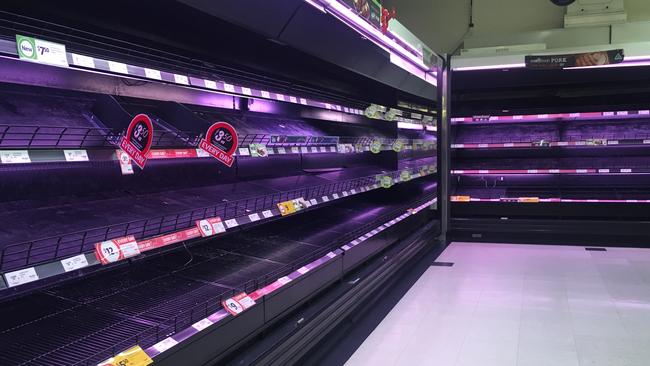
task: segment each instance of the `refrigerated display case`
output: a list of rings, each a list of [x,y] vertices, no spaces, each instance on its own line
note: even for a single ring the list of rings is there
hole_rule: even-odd
[[[40,22],[13,14],[12,31],[31,34],[33,43],[51,42],[64,51],[65,65],[24,59],[18,51],[22,38],[8,34],[8,18],[2,21],[0,104],[0,309],[6,315],[0,323],[0,365],[94,365],[121,358],[126,350],[161,364],[189,351],[198,365],[213,362],[229,354],[244,341],[263,331],[343,276],[421,227],[437,225],[437,154],[435,114],[397,109],[397,100],[382,100],[399,115],[364,117],[364,109],[376,102],[361,95],[350,97],[355,88],[340,84],[345,93],[323,84],[323,90],[314,90],[257,75],[255,83],[232,68],[226,77],[207,62],[181,62],[169,52],[152,52],[148,59],[141,45],[130,41],[131,52],[115,50],[127,44],[111,38],[104,51],[97,47],[99,34],[87,43],[77,36],[62,42],[63,27],[53,24],[37,36],[27,31]],[[224,121],[236,131],[231,167],[216,158],[204,147],[212,125]],[[151,146],[140,165],[123,148],[137,117],[145,114],[151,122]],[[436,104],[383,84],[382,94],[397,95],[415,104]],[[310,5],[302,2],[301,7],[318,12]],[[359,76],[349,71],[351,80]]]

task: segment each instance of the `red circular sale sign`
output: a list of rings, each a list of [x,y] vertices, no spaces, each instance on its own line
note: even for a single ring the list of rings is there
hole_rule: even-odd
[[[199,147],[230,168],[234,161],[233,155],[237,148],[238,144],[238,136],[233,126],[225,122],[217,122],[209,128],[204,139],[200,142]]]
[[[153,139],[153,125],[151,119],[145,114],[138,114],[133,118],[128,127],[126,134],[122,139],[120,143],[120,148],[143,170],[147,159],[147,154],[151,147]]]

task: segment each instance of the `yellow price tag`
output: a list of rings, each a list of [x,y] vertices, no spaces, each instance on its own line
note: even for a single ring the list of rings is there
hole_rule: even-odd
[[[114,357],[107,360],[97,365],[99,366],[144,366],[152,364],[153,360],[144,352],[140,346],[135,346],[122,352]]]

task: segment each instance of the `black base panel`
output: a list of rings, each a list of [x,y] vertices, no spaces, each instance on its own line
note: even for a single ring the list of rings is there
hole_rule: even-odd
[[[148,328],[210,298],[215,298],[252,279],[258,278],[303,256],[317,251],[324,245],[380,215],[391,211],[403,204],[404,200],[417,198],[419,191],[418,186],[424,183],[413,182],[412,196],[400,194],[400,198],[381,204],[382,192],[372,193],[344,201],[339,204],[275,222],[272,226],[260,226],[236,235],[223,237],[211,242],[131,264],[127,263],[110,270],[82,279],[65,283],[0,305],[0,312],[4,315],[0,321],[0,364],[57,365],[84,358],[126,337]]]
[[[650,233],[650,221],[621,221],[558,219],[510,219],[506,220],[495,218],[488,219],[466,218],[453,218],[451,222],[451,229],[448,236],[450,241],[469,241],[543,244],[576,245],[583,246],[587,245],[617,247],[637,247],[646,248],[650,247],[648,240]]]

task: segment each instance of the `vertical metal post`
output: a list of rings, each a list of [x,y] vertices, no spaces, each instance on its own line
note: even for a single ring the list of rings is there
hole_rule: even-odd
[[[438,108],[438,148],[437,152],[438,164],[438,209],[440,214],[441,232],[441,240],[445,245],[448,244],[447,233],[449,229],[450,214],[449,203],[450,141],[450,116],[451,94],[451,56],[447,55],[444,59],[442,65],[438,73],[438,86],[437,90]]]

